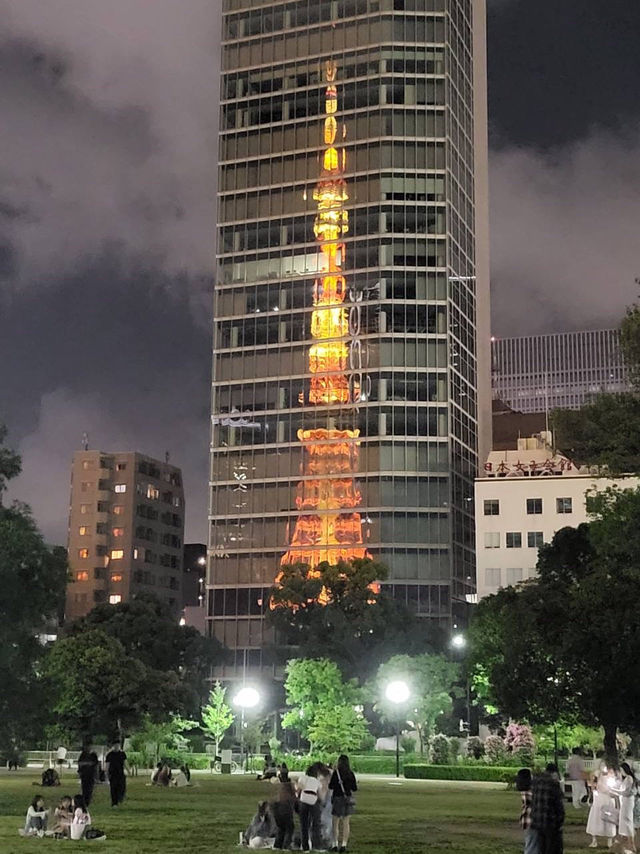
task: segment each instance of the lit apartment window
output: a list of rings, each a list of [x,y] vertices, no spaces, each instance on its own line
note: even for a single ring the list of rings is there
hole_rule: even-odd
[[[506,548],[522,548],[522,534],[519,532],[506,532]]]
[[[126,484],[120,483],[119,484],[115,484],[114,488],[114,492],[117,493],[125,493],[126,491]]]
[[[114,505],[113,508],[113,514],[116,515],[123,515],[124,513],[124,505]]]
[[[538,515],[543,513],[542,505],[542,498],[530,498],[526,500],[526,504],[527,514],[532,515]]]
[[[527,532],[527,546],[530,548],[540,548],[544,543],[544,537],[543,532]]]
[[[88,527],[86,526],[80,526],[78,529],[78,533],[80,536],[84,536],[88,535]]]
[[[76,581],[88,581],[89,579],[89,575],[88,571],[84,570],[83,570],[76,572]]]
[[[488,500],[484,500],[484,516],[495,516],[499,515],[500,511],[499,506],[499,500],[492,499]]]
[[[517,584],[522,581],[523,577],[523,572],[522,568],[506,568],[506,585],[513,585]]]
[[[138,548],[134,548],[133,551],[133,558],[134,560],[138,559],[140,550]]]
[[[157,500],[159,497],[159,489],[150,485],[147,486],[146,497],[149,499]]]
[[[111,582],[117,583],[122,582],[123,577],[121,573],[111,573],[110,578]]]
[[[122,600],[122,596],[119,594],[111,594],[109,597],[109,603],[112,604],[119,604]]]
[[[91,505],[89,504],[81,504],[80,507],[80,513],[84,515],[85,514],[89,513],[91,510]]]
[[[111,552],[110,556],[112,560],[122,559],[124,555],[124,551],[121,549],[113,549],[115,550],[111,550]]]
[[[78,550],[78,557],[82,559],[85,559],[89,557],[89,549],[87,548],[82,548]]]
[[[117,527],[112,529],[112,533],[114,537],[123,537],[124,535],[124,528],[120,527]]]
[[[556,499],[556,510],[558,514],[567,514],[572,513],[572,497],[562,497]]]
[[[500,587],[501,581],[501,572],[500,568],[487,568],[485,571],[485,579],[487,587],[496,588]]]
[[[500,532],[485,532],[484,539],[484,544],[485,548],[500,548]]]
[[[84,460],[82,463],[82,468],[83,470],[87,470],[90,469],[90,461],[88,460]]]

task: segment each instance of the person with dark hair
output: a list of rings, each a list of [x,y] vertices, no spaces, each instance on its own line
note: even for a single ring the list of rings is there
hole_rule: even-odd
[[[41,785],[44,787],[49,787],[60,786],[60,777],[57,771],[53,768],[48,768],[43,771],[41,778]]]
[[[606,838],[608,848],[612,847],[617,831],[615,798],[613,797],[609,783],[614,779],[603,763],[594,778],[591,788],[593,797],[586,825],[586,833],[592,837],[589,847],[598,848],[598,837]]]
[[[47,826],[49,812],[46,808],[42,795],[36,795],[29,806],[26,815],[24,829],[20,831],[22,836],[44,836]]]
[[[126,754],[121,748],[120,743],[115,743],[110,752],[106,755],[105,760],[110,787],[111,799],[112,807],[120,805],[124,799],[126,792],[126,781],[125,770]]]
[[[515,781],[516,790],[521,793],[522,801],[522,806],[520,816],[520,823],[524,833],[524,854],[538,854],[539,850],[539,841],[537,831],[531,827],[532,777],[531,771],[527,768],[522,768],[517,773]]]
[[[275,836],[275,830],[273,817],[269,803],[265,801],[258,802],[258,808],[257,812],[252,819],[250,824],[243,835],[244,844],[252,848],[257,848],[270,847],[269,840],[273,840]]]
[[[320,782],[317,776],[317,767],[312,765],[308,767],[306,772],[298,777],[297,784],[301,833],[301,850],[321,850],[320,806],[319,799]]]
[[[294,817],[296,799],[293,784],[289,781],[279,783],[278,799],[270,805],[271,810],[276,826],[276,836],[274,846],[275,849],[290,849],[295,828]]]
[[[558,769],[555,764],[549,762],[544,772],[533,780],[532,787],[531,810],[531,822],[530,827],[538,833],[538,854],[563,854],[563,827],[565,815],[563,795],[560,787]]]
[[[611,792],[618,796],[620,805],[618,824],[618,835],[621,841],[625,852],[636,852],[635,839],[634,813],[635,799],[638,788],[638,782],[631,767],[627,762],[623,762],[620,767],[620,777],[612,779],[609,785]]]
[[[586,788],[586,777],[584,767],[584,762],[581,749],[578,747],[572,749],[572,754],[566,763],[565,774],[565,782],[570,785],[572,794],[572,801],[574,808],[580,809],[581,803],[586,802],[585,794],[589,795]]]
[[[60,800],[58,805],[54,811],[55,824],[52,829],[56,837],[69,837],[70,825],[73,818],[73,813],[72,798],[66,794]]]
[[[281,783],[288,782],[289,780],[289,770],[287,764],[283,761],[279,767],[278,778]]]
[[[333,839],[333,851],[346,852],[350,833],[350,816],[355,812],[355,802],[354,793],[358,788],[355,776],[351,770],[348,756],[342,754],[338,759],[336,766],[329,783],[329,788],[332,793]]]
[[[90,805],[98,771],[98,759],[96,754],[90,750],[90,745],[85,743],[79,756],[77,764],[77,771],[81,784],[82,796],[87,807]]]

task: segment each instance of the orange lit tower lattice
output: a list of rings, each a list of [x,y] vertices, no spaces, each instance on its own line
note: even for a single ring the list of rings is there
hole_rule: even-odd
[[[324,561],[335,564],[340,560],[369,557],[363,542],[361,515],[356,510],[362,499],[354,478],[358,470],[359,429],[340,429],[335,426],[339,409],[353,404],[360,398],[360,388],[349,376],[349,313],[345,303],[347,291],[343,271],[345,256],[343,237],[348,231],[348,213],[345,207],[348,197],[345,179],[346,151],[338,145],[336,65],[330,60],[326,65],[325,115],[323,129],[324,146],[321,175],[312,195],[318,207],[314,223],[314,233],[319,245],[319,277],[314,283],[311,335],[314,341],[309,351],[309,371],[311,375],[308,403],[335,409],[334,416],[327,412],[327,428],[300,429],[297,434],[303,448],[302,469],[303,479],[298,483],[296,505],[300,512],[288,550],[281,560],[282,565],[301,563],[313,567]]]

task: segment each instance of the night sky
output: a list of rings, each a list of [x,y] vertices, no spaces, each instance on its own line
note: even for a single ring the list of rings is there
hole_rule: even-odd
[[[65,543],[70,459],[86,430],[92,446],[108,450],[137,450],[161,457],[169,449],[172,461],[184,469],[187,492],[187,539],[205,539],[211,309],[219,0],[0,0],[0,156],[0,418],[9,426],[11,443],[23,453],[24,471],[9,496],[29,502],[47,538]],[[616,0],[489,0],[489,50],[493,301],[494,335],[612,326],[636,295],[640,216],[640,50],[640,3]]]

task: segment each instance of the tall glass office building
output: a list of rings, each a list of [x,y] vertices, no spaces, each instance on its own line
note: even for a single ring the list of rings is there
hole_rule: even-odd
[[[490,387],[485,47],[485,0],[223,0],[223,33],[219,191],[218,278],[215,289],[208,615],[210,630],[236,654],[225,675],[243,666],[265,666],[267,592],[284,565],[369,555],[389,565],[391,592],[421,615],[449,625],[457,621],[475,587],[472,504],[473,477],[490,444]]]
[[[494,397],[506,403],[515,411],[526,413],[541,413],[555,408],[578,409],[595,394],[602,392],[616,393],[629,390],[630,386],[620,347],[620,334],[618,329],[605,329],[496,339],[492,340],[492,376]]]

